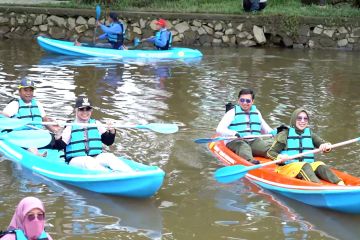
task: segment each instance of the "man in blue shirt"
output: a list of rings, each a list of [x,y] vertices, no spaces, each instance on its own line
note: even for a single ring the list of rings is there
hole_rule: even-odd
[[[156,22],[158,33],[157,31],[156,35],[145,40],[152,43],[153,43],[158,50],[167,50],[171,48],[172,39],[172,35],[170,31],[166,28],[167,22],[166,24],[166,20],[162,19],[160,19]]]
[[[124,42],[124,33],[125,33],[123,24],[118,20],[118,17],[116,13],[112,12],[111,11],[108,18],[108,22],[111,24],[108,26],[102,24],[98,21],[96,22],[97,26],[99,26],[104,33],[97,38],[99,40],[107,39],[108,41],[111,45],[113,49],[124,49],[123,40]]]

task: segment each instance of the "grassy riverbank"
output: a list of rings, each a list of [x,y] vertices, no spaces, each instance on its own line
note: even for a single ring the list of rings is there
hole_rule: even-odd
[[[245,14],[242,8],[242,0],[162,0],[114,0],[110,9],[128,11],[162,11],[171,12],[194,13],[213,13],[236,14]],[[255,14],[270,15],[275,15],[277,14],[295,16],[323,16],[351,17],[360,16],[360,10],[351,6],[350,4],[344,4],[336,6],[328,5],[324,8],[314,5],[306,6],[301,4],[300,0],[268,0],[268,6],[260,13]],[[69,4],[73,7],[79,7],[76,0],[72,0]],[[247,13],[251,15],[255,13]],[[89,7],[89,5],[85,6],[82,7]]]
[[[300,0],[269,0],[268,5],[261,13],[244,13],[242,6],[242,0],[135,0],[111,0],[110,10],[130,11],[159,12],[163,11],[167,12],[194,13],[208,13],[231,14],[249,14],[272,15],[298,16],[343,17],[360,17],[360,10],[349,5],[351,4],[327,5],[323,8],[316,5],[302,5]],[[100,2],[93,0],[70,0],[66,3],[56,4],[44,4],[40,6],[45,6],[79,8],[94,8],[96,2]],[[88,2],[88,4],[79,4],[79,2]]]

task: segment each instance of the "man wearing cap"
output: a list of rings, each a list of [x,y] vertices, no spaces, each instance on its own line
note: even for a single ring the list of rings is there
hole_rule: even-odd
[[[166,24],[166,20],[162,19],[160,19],[156,22],[158,33],[157,31],[156,35],[145,40],[152,43],[153,43],[158,50],[167,50],[171,48],[172,39],[172,35],[170,31],[166,28],[167,22]]]
[[[99,121],[91,118],[93,109],[91,101],[86,97],[77,97],[75,104],[75,119],[73,123],[79,123],[83,125],[77,125],[67,126],[63,131],[61,136],[56,136],[54,148],[65,151],[65,161],[70,165],[92,170],[99,170],[108,171],[109,169],[120,171],[133,171],[131,167],[130,167],[112,153],[104,153],[102,150],[102,144],[109,146],[114,143],[116,132],[110,123],[108,128],[103,127]],[[87,123],[92,124],[97,124],[100,126],[83,126]]]
[[[115,12],[111,12],[108,18],[108,22],[111,24],[108,26],[106,26],[98,21],[96,23],[102,30],[105,33],[96,38],[99,40],[107,39],[108,41],[111,45],[113,49],[122,49],[124,48],[123,43],[124,39],[125,31],[123,24],[118,20],[118,16]]]
[[[4,116],[12,118],[17,118],[37,122],[47,122],[52,121],[46,115],[43,106],[39,101],[34,98],[34,93],[35,85],[33,81],[24,78],[20,81],[20,85],[18,87],[19,91],[19,98],[15,99],[15,98],[10,101],[7,105],[2,112]],[[41,154],[39,153],[37,148],[29,148],[28,150],[33,153],[37,155],[45,157],[48,154],[45,152]],[[59,130],[59,126],[46,126],[46,128],[55,133]],[[43,125],[32,125],[33,127],[38,128],[43,128]],[[28,126],[30,127],[30,123]]]
[[[34,93],[35,85],[33,81],[26,79],[22,79],[18,87],[19,99],[12,99],[7,105],[4,109],[2,113],[7,117],[17,118],[31,121],[40,122],[44,121],[47,122],[51,120],[47,117],[42,104],[34,98]],[[58,130],[58,126],[46,126],[50,131],[55,132]],[[37,125],[36,127],[42,128],[42,125]]]

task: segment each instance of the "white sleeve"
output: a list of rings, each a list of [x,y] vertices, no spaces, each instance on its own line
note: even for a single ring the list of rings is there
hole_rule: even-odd
[[[15,100],[11,102],[4,108],[3,113],[4,114],[8,117],[11,117],[17,114],[19,109],[19,105],[18,101]]]
[[[273,130],[265,121],[262,117],[262,116],[259,110],[257,110],[258,112],[261,123],[261,131],[263,134],[267,134],[269,133]]]
[[[69,144],[71,137],[71,131],[72,127],[70,126],[66,126],[68,127],[65,127],[61,136],[62,136],[62,140],[67,144]]]
[[[44,111],[43,104],[37,100],[37,104],[40,114],[40,115],[42,118],[46,116],[45,109]]]
[[[216,129],[216,132],[221,135],[224,136],[235,136],[235,135],[237,132],[228,128],[231,123],[235,117],[235,108],[234,108],[225,113],[225,114],[219,123]]]
[[[99,126],[97,127],[99,132],[100,132],[100,136],[101,135],[107,131],[107,129],[106,128],[102,126]],[[96,122],[94,123],[101,125],[99,124],[103,124],[101,122],[96,120]]]

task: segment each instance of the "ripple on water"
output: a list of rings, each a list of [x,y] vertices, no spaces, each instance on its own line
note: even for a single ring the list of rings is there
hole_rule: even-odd
[[[49,213],[50,232],[57,238],[82,239],[96,238],[111,239],[201,239],[253,239],[264,235],[279,239],[331,239],[340,232],[349,238],[359,235],[357,229],[347,219],[358,222],[356,217],[336,215],[327,216],[328,212],[315,209],[288,201],[279,201],[275,195],[264,192],[243,180],[230,185],[218,185],[213,178],[213,172],[220,166],[204,145],[194,144],[193,139],[211,136],[224,112],[226,103],[230,101],[234,103],[241,88],[250,87],[256,90],[255,102],[264,118],[272,127],[289,122],[291,112],[296,108],[303,106],[310,110],[312,127],[323,137],[333,143],[352,138],[359,130],[360,113],[356,107],[360,105],[358,80],[359,72],[359,55],[347,52],[265,49],[203,49],[204,59],[195,63],[179,62],[146,63],[137,61],[126,63],[94,58],[65,57],[45,54],[34,44],[1,41],[0,75],[1,107],[5,106],[11,97],[17,96],[18,79],[25,76],[34,80],[38,86],[36,93],[37,98],[44,103],[46,110],[51,117],[73,119],[73,106],[76,95],[87,94],[92,98],[95,106],[94,117],[101,120],[114,119],[121,123],[175,122],[181,127],[177,134],[164,135],[150,131],[134,129],[119,129],[115,146],[109,149],[114,152],[144,163],[161,166],[167,174],[164,185],[157,195],[148,202],[137,202],[90,193],[44,179],[35,179],[32,173],[25,173],[7,161],[0,162],[0,180],[2,184],[0,201],[2,205],[0,223],[5,227],[12,215],[15,204],[25,195],[35,193],[44,200]],[[360,171],[356,164],[360,150],[354,144],[336,150],[325,156],[328,163],[356,175],[360,175]],[[346,232],[337,226],[343,222]],[[319,215],[320,222],[315,215]]]

